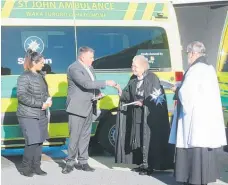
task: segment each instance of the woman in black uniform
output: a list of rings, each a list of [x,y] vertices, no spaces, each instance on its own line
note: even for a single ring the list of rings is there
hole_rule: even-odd
[[[25,57],[24,68],[25,70],[22,75],[18,78],[17,85],[17,92],[18,104],[17,115],[20,127],[21,127],[25,141],[24,156],[23,154],[22,167],[20,173],[25,176],[32,177],[34,173],[38,175],[48,175],[40,167],[41,163],[42,145],[45,140],[49,138],[47,129],[48,123],[48,109],[52,104],[51,98],[49,97],[48,86],[45,79],[44,75],[41,70],[44,65],[44,57],[40,53],[31,51],[29,48]]]
[[[120,102],[116,125],[116,148],[115,163],[138,164],[139,167],[131,170],[139,172],[140,175],[151,175],[154,170],[164,170],[173,168],[173,156],[174,152],[172,146],[168,144],[168,141],[170,130],[168,115],[168,111],[165,93],[163,88],[160,83],[160,81],[156,75],[149,71],[149,64],[147,59],[143,55],[138,55],[133,58],[132,69],[133,74],[125,88],[121,91],[120,87],[117,86],[120,97]],[[123,106],[123,104],[134,102],[135,105]]]

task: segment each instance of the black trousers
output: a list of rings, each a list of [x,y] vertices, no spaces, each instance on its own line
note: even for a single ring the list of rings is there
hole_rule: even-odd
[[[22,161],[22,165],[23,167],[27,167],[29,168],[33,167],[35,168],[40,166],[41,162],[42,148],[42,144],[44,143],[37,143],[39,144],[25,145],[23,158]]]

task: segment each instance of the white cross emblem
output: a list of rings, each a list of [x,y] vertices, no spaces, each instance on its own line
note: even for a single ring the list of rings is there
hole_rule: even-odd
[[[157,104],[155,105],[161,104],[162,106],[162,104],[165,100],[164,94],[161,93],[161,89],[158,89],[154,88],[154,92],[153,90],[152,94],[150,94],[151,98],[151,101],[153,101]]]

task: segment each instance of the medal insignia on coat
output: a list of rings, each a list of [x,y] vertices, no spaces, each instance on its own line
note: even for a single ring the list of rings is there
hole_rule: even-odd
[[[153,101],[157,104],[155,105],[161,104],[162,106],[162,104],[165,100],[164,94],[162,94],[161,89],[158,89],[154,88],[154,92],[153,90],[152,94],[150,94],[151,98],[151,101]]]

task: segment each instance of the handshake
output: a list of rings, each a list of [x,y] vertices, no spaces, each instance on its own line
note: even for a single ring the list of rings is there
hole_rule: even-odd
[[[121,96],[122,92],[122,90],[119,84],[118,85],[115,81],[111,80],[106,80],[106,85],[109,86],[116,88],[118,91],[119,96]]]

